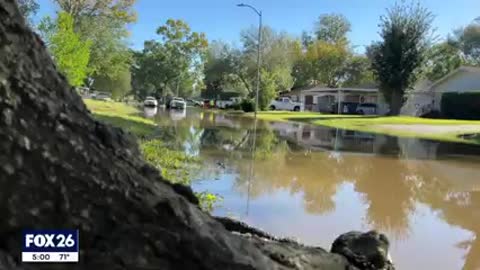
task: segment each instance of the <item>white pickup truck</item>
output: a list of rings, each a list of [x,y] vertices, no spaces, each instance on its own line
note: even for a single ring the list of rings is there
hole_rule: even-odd
[[[304,105],[300,102],[296,102],[292,101],[289,97],[280,97],[273,100],[270,104],[269,109],[271,110],[275,110],[294,111],[303,111]]]
[[[226,100],[217,100],[216,103],[217,108],[225,109],[241,102],[241,98],[239,97],[233,97]]]

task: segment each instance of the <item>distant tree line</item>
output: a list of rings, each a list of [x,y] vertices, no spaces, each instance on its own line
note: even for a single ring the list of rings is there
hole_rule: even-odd
[[[135,22],[134,0],[101,0],[87,1],[53,0],[58,10],[54,17],[45,17],[35,26],[45,41],[58,67],[73,86],[86,86],[104,91],[112,92],[114,97],[120,98],[128,94],[133,94],[140,98],[150,95],[156,96],[177,95],[187,97],[204,95],[210,97],[225,96],[225,93],[234,93],[247,98],[253,98],[255,93],[257,40],[258,29],[254,27],[243,30],[240,34],[241,46],[234,46],[219,40],[209,41],[204,33],[192,31],[187,22],[170,18],[156,30],[159,39],[145,41],[143,50],[133,50],[128,47],[128,25]],[[438,41],[433,30],[434,14],[417,3],[399,2],[387,10],[385,15],[380,18],[379,31],[381,39],[366,46],[365,53],[356,53],[357,44],[352,44],[348,37],[352,24],[341,14],[322,14],[315,22],[312,31],[304,31],[299,38],[267,26],[262,27],[261,60],[260,108],[266,108],[270,100],[280,93],[317,85],[329,87],[358,86],[369,84],[377,84],[389,102],[392,114],[397,114],[402,106],[403,96],[420,79],[437,80],[461,65],[480,65],[480,24],[474,22],[462,28],[453,30],[449,36]],[[22,12],[31,24],[39,6],[35,0],[18,0]]]

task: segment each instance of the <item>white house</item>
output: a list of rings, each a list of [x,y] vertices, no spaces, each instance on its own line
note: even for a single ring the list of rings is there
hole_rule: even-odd
[[[378,88],[371,86],[348,87],[332,88],[321,86],[312,87],[307,89],[293,90],[286,95],[290,96],[294,101],[303,102],[305,110],[323,112],[332,112],[333,105],[339,102],[348,102],[360,104],[365,103],[372,103],[377,104],[377,114],[385,114],[388,110],[388,106],[384,99],[383,95],[379,92]]]
[[[408,115],[419,116],[432,110],[439,111],[441,110],[441,102],[443,94],[450,92],[464,93],[469,92],[480,92],[480,68],[462,66],[435,82],[423,81],[418,83],[411,92],[407,94],[407,99],[401,111],[401,114]]]

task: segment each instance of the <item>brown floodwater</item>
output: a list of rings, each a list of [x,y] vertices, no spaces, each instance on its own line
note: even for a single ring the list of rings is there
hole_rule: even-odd
[[[252,119],[230,116],[197,110],[171,112],[160,109],[146,109],[145,116],[154,118],[159,125],[155,135],[162,138],[172,146],[191,155],[200,157],[203,164],[194,174],[193,188],[197,191],[207,191],[220,195],[223,199],[214,210],[213,215],[234,217],[279,236],[295,238],[308,244],[321,246],[328,249],[337,236],[347,231],[376,229],[386,234],[391,242],[391,255],[398,269],[458,269],[473,270],[480,269],[480,209],[480,147],[463,144],[456,144],[385,136],[300,124],[258,121],[256,127]]]

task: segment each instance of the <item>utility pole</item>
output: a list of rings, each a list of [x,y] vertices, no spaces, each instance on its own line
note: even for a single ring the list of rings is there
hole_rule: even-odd
[[[257,9],[250,5],[241,3],[236,6],[241,7],[247,7],[254,11],[259,17],[258,42],[257,40],[257,71],[256,86],[255,107],[254,115],[256,120],[256,118],[258,109],[259,98],[260,78],[261,54],[261,50],[262,30],[262,11],[258,11]]]

